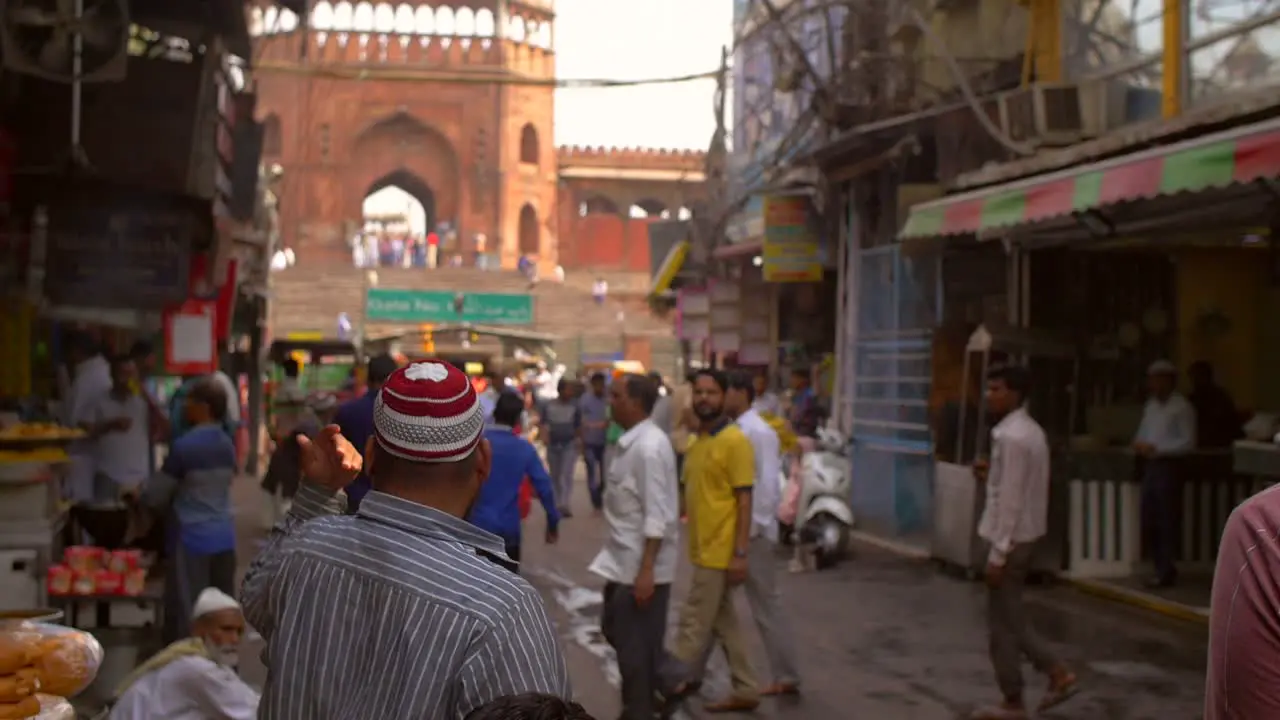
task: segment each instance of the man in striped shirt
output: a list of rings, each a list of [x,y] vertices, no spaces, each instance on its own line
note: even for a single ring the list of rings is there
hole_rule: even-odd
[[[264,660],[269,672],[260,707],[261,720],[458,720],[496,698],[533,691],[571,698],[567,669],[552,626],[535,589],[505,566],[509,564],[501,539],[464,522],[491,467],[491,449],[483,437],[484,420],[476,393],[462,372],[443,362],[422,362],[397,370],[383,385],[375,402],[374,435],[365,448],[366,462],[334,425],[301,444],[304,481],[289,511],[247,573],[241,594],[247,620],[267,641]],[[364,466],[373,486],[355,515],[345,516],[343,490]]]

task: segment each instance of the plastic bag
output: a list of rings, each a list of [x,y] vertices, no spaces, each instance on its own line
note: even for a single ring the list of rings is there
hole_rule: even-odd
[[[103,648],[91,634],[63,626],[38,622],[21,621],[0,624],[0,679],[4,680],[0,688],[12,690],[10,696],[0,700],[25,701],[33,676],[35,688],[41,693],[52,696],[71,697],[84,690],[95,678],[103,658]],[[0,711],[0,720],[5,720],[5,715]],[[17,712],[11,707],[2,709]]]
[[[76,720],[77,716],[74,708],[70,702],[62,697],[42,694],[38,696],[41,706],[40,713],[32,720]]]

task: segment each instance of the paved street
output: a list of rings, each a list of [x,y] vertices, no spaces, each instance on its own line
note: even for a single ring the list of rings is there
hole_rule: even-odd
[[[852,561],[819,574],[784,575],[787,604],[792,608],[806,690],[802,700],[765,702],[756,718],[892,718],[896,720],[950,720],[994,698],[992,674],[986,659],[982,587],[941,575],[929,566],[864,547]],[[1205,631],[1104,602],[1061,587],[1033,592],[1033,620],[1082,677],[1086,689],[1066,707],[1043,717],[1065,720],[1181,720],[1201,716]],[[536,506],[526,527],[525,572],[543,594],[561,631],[579,699],[600,720],[617,718],[616,668],[598,630],[599,584],[585,569],[599,545],[604,522],[590,513],[584,488],[576,499],[577,516],[564,524],[559,546],[543,546],[541,510]],[[257,644],[245,652],[245,675],[252,683],[262,681]],[[724,691],[723,668],[717,667],[704,692],[714,697]],[[238,493],[238,508],[247,511],[257,497],[248,491]],[[251,543],[253,517],[244,512],[244,538]],[[1043,686],[1026,668],[1034,700]],[[696,702],[690,702],[690,717],[702,717]],[[255,549],[246,543],[243,564]]]

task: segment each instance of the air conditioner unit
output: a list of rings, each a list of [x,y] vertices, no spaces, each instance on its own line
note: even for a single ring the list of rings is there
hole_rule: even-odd
[[[1063,146],[1103,135],[1126,123],[1128,86],[1117,79],[1094,79],[1075,83],[1038,83],[997,97],[1000,108],[1001,125],[1012,140],[1044,146]]]
[[[1100,137],[1128,123],[1128,96],[1129,86],[1117,78],[1108,78],[1082,81],[1078,86],[1083,135],[1087,137]]]
[[[1084,115],[1081,103],[1081,94],[1076,84],[1036,84],[1000,95],[1002,127],[1012,140],[1042,146],[1066,146],[1080,141],[1086,136]]]

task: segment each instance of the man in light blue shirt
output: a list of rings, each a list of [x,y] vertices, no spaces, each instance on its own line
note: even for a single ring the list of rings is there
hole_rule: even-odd
[[[1150,587],[1169,587],[1176,583],[1177,575],[1174,559],[1177,543],[1177,502],[1179,490],[1176,459],[1195,449],[1196,428],[1194,407],[1176,389],[1177,369],[1170,361],[1159,360],[1148,368],[1149,396],[1134,443],[1134,451],[1144,460],[1142,483],[1142,525],[1156,574],[1146,583]]]
[[[583,458],[586,466],[588,490],[593,508],[599,512],[603,507],[603,492],[605,452],[608,437],[609,411],[605,393],[606,377],[602,372],[591,375],[589,391],[583,394],[579,402],[582,425]]]

